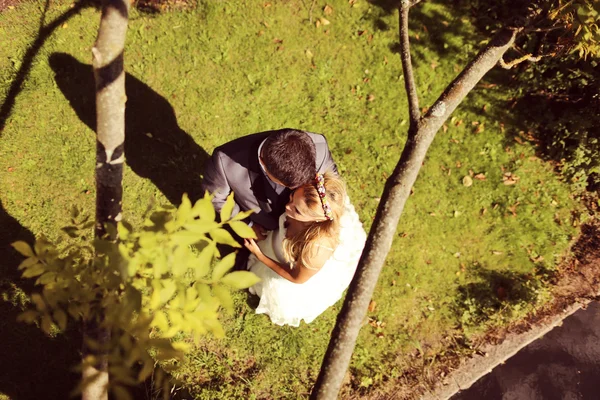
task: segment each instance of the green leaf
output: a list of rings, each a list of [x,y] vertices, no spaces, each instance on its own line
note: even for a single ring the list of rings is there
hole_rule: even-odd
[[[228,245],[234,247],[241,247],[241,246],[233,237],[229,232],[224,229],[220,228],[213,230],[210,233],[212,239],[219,243]]]
[[[29,257],[22,261],[18,267],[18,270],[23,270],[21,269],[27,268],[39,262],[39,259],[36,257]]]
[[[223,286],[219,285],[216,285],[212,288],[215,295],[219,300],[221,304],[230,314],[233,313],[234,308],[234,304],[229,290]]]
[[[215,221],[200,219],[198,219],[184,225],[184,229],[193,232],[197,234],[204,234],[218,227],[220,225]]]
[[[257,239],[256,235],[254,231],[250,226],[243,222],[239,221],[233,221],[229,223],[229,225],[233,230],[236,234],[243,238],[250,238]]]
[[[177,232],[176,232],[171,235],[172,240],[177,244],[181,246],[188,246],[199,242],[207,239],[204,235],[189,231],[182,230]]]
[[[29,244],[23,241],[16,241],[11,244],[11,245],[15,250],[21,254],[26,257],[34,257],[35,255],[32,249]]]
[[[248,210],[250,211],[244,211],[240,212],[234,216],[231,220],[234,221],[242,220],[250,216],[250,215],[255,212],[252,210]]]
[[[222,222],[227,221],[231,216],[231,214],[235,206],[234,195],[232,191],[228,196],[225,203],[222,208],[220,214],[220,218]]]
[[[131,225],[128,224],[123,221],[124,222],[119,222],[117,225],[117,229],[118,237],[122,240],[127,240],[131,231]]]
[[[64,332],[66,330],[67,324],[67,316],[65,312],[61,309],[56,309],[53,314],[53,318],[56,322],[60,330]]]
[[[235,271],[221,278],[221,283],[225,284],[232,287],[236,289],[244,289],[249,287],[259,282],[260,278],[253,273],[248,271]]]
[[[42,264],[38,263],[31,266],[24,271],[22,275],[23,278],[29,278],[41,275],[42,274],[46,271],[45,266]]]
[[[215,267],[212,274],[212,281],[218,281],[234,266],[236,257],[236,253],[230,253],[221,260],[219,262]]]
[[[197,262],[194,268],[194,274],[196,279],[202,278],[208,273],[210,268],[211,262],[215,254],[216,246],[214,243],[209,243],[201,252],[197,258]]]
[[[47,272],[40,276],[36,282],[36,284],[46,285],[47,284],[55,282],[56,280],[57,273],[55,272]]]
[[[140,372],[138,376],[138,381],[141,382],[145,381],[146,379],[150,377],[150,376],[154,370],[154,364],[152,360],[150,359],[151,360],[146,360],[143,367]]]
[[[41,328],[43,332],[49,335],[52,333],[52,321],[49,315],[43,315],[41,321]]]
[[[163,332],[165,332],[168,330],[169,326],[168,320],[165,313],[162,311],[157,311],[154,315],[154,317],[151,325],[158,328],[159,329]]]
[[[187,194],[188,193],[184,193],[182,197],[182,202],[177,211],[177,219],[180,224],[181,224],[191,218],[192,213],[192,205]]]
[[[160,296],[161,303],[165,303],[169,301],[173,296],[175,293],[177,289],[175,282],[169,279],[164,279],[163,282],[164,287],[161,291]]]
[[[38,318],[39,314],[37,311],[33,310],[29,310],[22,313],[17,317],[17,321],[20,322],[32,323],[33,322]]]
[[[197,201],[194,206],[192,210],[192,215],[195,217],[199,217],[205,220],[214,221],[216,216],[216,212],[212,203],[212,197],[206,193],[205,197]]]

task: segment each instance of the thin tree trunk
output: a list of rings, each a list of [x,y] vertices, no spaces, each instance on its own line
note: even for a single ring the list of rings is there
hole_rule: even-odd
[[[408,33],[407,24],[409,3],[404,0],[400,14],[401,55],[405,77],[405,85],[408,92],[411,121],[407,140],[400,159],[392,175],[387,179],[380,203],[354,278],[350,286],[331,337],[316,384],[311,394],[312,399],[335,399],[339,392],[353,352],[358,334],[367,312],[368,306],[385,260],[391,247],[395,231],[404,207],[429,147],[439,129],[459,104],[489,70],[495,66],[503,55],[512,45],[520,29],[514,28],[503,29],[496,34],[485,48],[475,57],[446,89],[422,119],[418,119],[416,90],[413,82],[408,45]]]
[[[94,75],[96,84],[97,141],[96,146],[96,219],[95,234],[97,238],[105,237],[107,224],[114,224],[121,219],[122,185],[124,154],[125,106],[126,101],[123,56],[128,20],[129,0],[103,0],[101,20],[97,40],[92,50]],[[85,365],[82,372],[82,382],[91,382],[83,388],[82,400],[107,400],[109,379],[106,346],[110,340],[110,332],[101,326],[103,315],[97,301],[96,318],[84,322],[84,338],[91,339],[99,344],[99,352],[87,347],[85,340],[82,351],[84,360],[89,355],[96,357],[97,363]]]

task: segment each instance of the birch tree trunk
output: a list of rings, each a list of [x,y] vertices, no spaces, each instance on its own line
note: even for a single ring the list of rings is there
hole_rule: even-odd
[[[103,0],[101,20],[97,40],[92,50],[93,66],[96,88],[96,130],[97,134],[96,151],[96,215],[95,236],[100,239],[106,235],[106,225],[118,222],[121,218],[122,182],[124,155],[125,105],[126,101],[123,56],[128,20],[129,0]],[[95,318],[84,322],[84,341],[82,356],[84,361],[91,356],[95,362],[83,364],[82,382],[87,383],[83,389],[82,400],[107,400],[109,379],[106,346],[110,339],[110,332],[101,326],[103,313],[98,303]],[[86,340],[91,339],[99,344],[99,350],[93,350],[87,346]]]
[[[411,5],[408,0],[403,0],[400,7],[400,33],[401,57],[409,106],[410,123],[407,141],[400,158],[391,176],[387,179],[374,221],[368,236],[356,273],[346,296],[330,340],[317,381],[311,395],[311,399],[335,399],[339,392],[353,352],[358,334],[366,315],[368,306],[385,260],[390,249],[397,226],[405,204],[425,158],[428,149],[439,129],[465,97],[491,68],[496,65],[507,50],[512,46],[520,28],[507,28],[500,30],[447,88],[422,118],[418,109],[418,98],[412,72],[410,57],[408,29],[408,11]],[[412,6],[418,2],[413,0]]]

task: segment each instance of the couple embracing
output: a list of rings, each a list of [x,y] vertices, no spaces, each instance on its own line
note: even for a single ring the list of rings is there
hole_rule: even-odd
[[[366,238],[362,225],[346,193],[345,185],[340,177],[324,136],[293,129],[281,129],[241,137],[215,149],[204,170],[203,189],[213,193],[213,204],[219,212],[230,192],[234,193],[235,205],[233,215],[240,211],[254,210],[246,222],[252,227],[258,239],[246,239],[243,244],[251,253],[247,260],[247,268],[262,279],[249,290],[261,298],[256,313],[267,313],[274,324],[299,326],[301,320],[309,323],[338,300],[352,279]]]

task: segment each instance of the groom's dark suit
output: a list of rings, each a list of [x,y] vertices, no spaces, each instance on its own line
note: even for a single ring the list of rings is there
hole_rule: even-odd
[[[256,210],[249,219],[269,230],[277,230],[279,217],[284,211],[284,207],[288,200],[290,191],[284,187],[273,182],[267,177],[259,163],[259,148],[262,143],[273,131],[267,131],[242,137],[227,143],[215,149],[212,156],[205,165],[202,188],[214,194],[213,203],[217,211],[220,211],[229,193],[233,191],[236,204],[232,215],[236,214],[241,210]],[[329,169],[338,172],[323,134],[307,133],[314,143],[316,148],[316,168],[318,172],[324,172]]]

